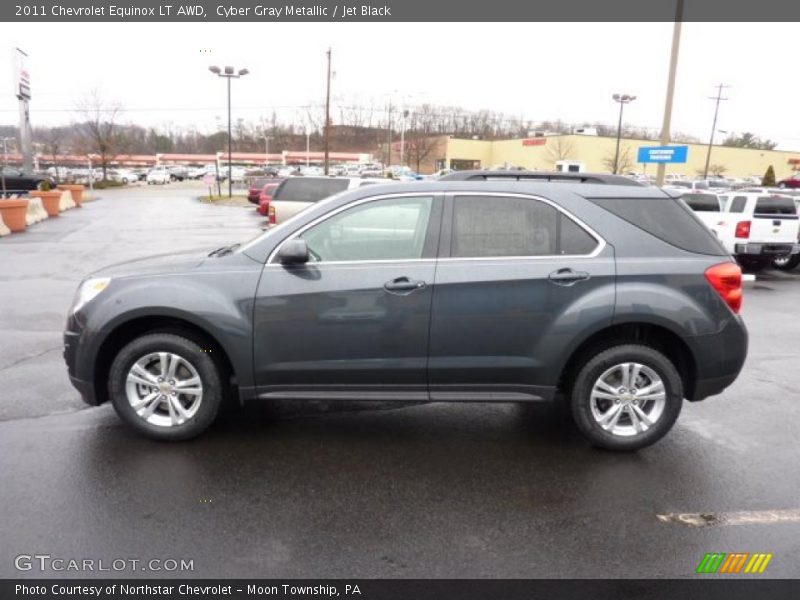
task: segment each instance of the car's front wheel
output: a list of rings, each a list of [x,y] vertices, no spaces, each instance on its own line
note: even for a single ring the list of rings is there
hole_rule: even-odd
[[[120,417],[140,433],[150,438],[167,441],[178,441],[193,438],[208,428],[217,416],[223,397],[220,370],[208,349],[185,337],[170,333],[150,333],[137,338],[126,345],[117,355],[111,367],[109,377],[109,392],[113,406]]]
[[[636,344],[626,344],[609,348],[586,360],[578,370],[571,392],[571,409],[577,427],[594,445],[611,450],[635,450],[651,445],[663,437],[673,426],[681,410],[683,399],[682,381],[674,364],[662,353],[650,347]]]

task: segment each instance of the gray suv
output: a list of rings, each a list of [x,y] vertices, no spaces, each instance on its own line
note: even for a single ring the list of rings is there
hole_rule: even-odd
[[[110,400],[121,418],[141,433],[159,440],[182,440],[196,436],[210,426],[225,401],[332,399],[479,402],[557,401],[569,403],[576,425],[596,446],[621,450],[641,449],[663,437],[676,421],[684,399],[696,401],[721,392],[738,376],[746,357],[747,331],[738,313],[742,298],[741,273],[728,254],[681,200],[670,198],[656,188],[614,184],[614,180],[510,180],[460,175],[454,180],[368,186],[329,197],[247,243],[196,254],[159,256],[106,268],[85,280],[78,289],[65,332],[65,356],[72,382],[90,405]]]

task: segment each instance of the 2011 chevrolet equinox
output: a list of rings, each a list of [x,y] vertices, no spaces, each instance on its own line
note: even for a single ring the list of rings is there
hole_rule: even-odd
[[[590,180],[557,182],[462,176],[457,180],[371,186],[332,196],[247,243],[200,254],[169,255],[125,263],[99,271],[81,283],[65,329],[65,356],[72,382],[90,405],[110,400],[121,418],[144,435],[161,440],[184,440],[202,433],[214,420],[224,399],[233,392],[241,399],[370,399],[412,401],[568,401],[577,426],[597,446],[631,451],[656,442],[674,425],[684,399],[696,401],[721,392],[736,379],[746,358],[747,332],[738,313],[742,298],[741,273],[728,254],[682,201],[670,198],[657,189]]]

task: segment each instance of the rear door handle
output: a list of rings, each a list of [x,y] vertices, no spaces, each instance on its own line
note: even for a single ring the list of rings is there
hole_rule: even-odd
[[[413,280],[406,277],[400,277],[384,283],[384,288],[387,292],[395,294],[405,295],[426,287],[426,282],[419,280]]]
[[[580,271],[575,271],[569,268],[563,268],[549,274],[548,279],[555,284],[564,285],[570,285],[580,281],[588,280],[590,276],[588,272]]]

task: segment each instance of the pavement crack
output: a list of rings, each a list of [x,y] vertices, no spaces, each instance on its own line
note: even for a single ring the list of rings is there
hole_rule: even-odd
[[[23,363],[33,359],[37,358],[54,351],[59,350],[63,347],[59,345],[60,346],[53,347],[32,355],[28,355],[6,365],[0,367],[0,372],[6,370]]]

